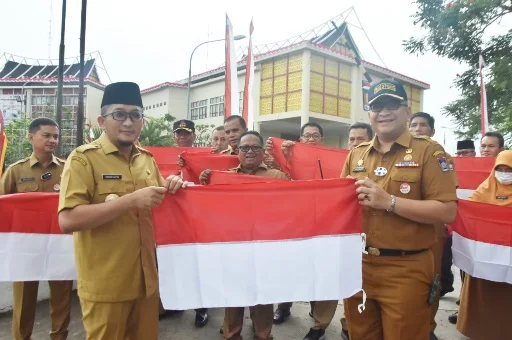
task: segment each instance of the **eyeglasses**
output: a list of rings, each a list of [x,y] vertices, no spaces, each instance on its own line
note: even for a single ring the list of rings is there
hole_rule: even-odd
[[[255,153],[259,153],[263,151],[265,149],[261,146],[257,145],[243,145],[239,147],[239,150],[244,153],[250,152],[248,151],[251,150]]]
[[[468,150],[464,150],[462,151],[457,151],[456,154],[458,156],[467,156],[472,155],[476,153],[475,151]]]
[[[302,135],[302,139],[303,138],[307,140],[311,139],[311,138],[315,140],[320,139],[322,136],[320,134],[316,133],[312,134],[306,134]]]
[[[375,113],[379,113],[385,108],[390,111],[394,111],[398,109],[401,106],[406,106],[407,104],[406,102],[396,101],[392,100],[394,101],[381,102],[370,105],[370,110]]]
[[[129,116],[130,117],[132,121],[138,121],[142,120],[144,116],[142,111],[132,111],[128,112],[124,111],[115,111],[107,114],[103,116],[112,115],[113,120],[120,121],[125,121],[128,117]]]

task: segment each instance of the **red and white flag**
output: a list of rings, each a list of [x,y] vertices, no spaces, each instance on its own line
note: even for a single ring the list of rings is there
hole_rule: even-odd
[[[202,171],[207,169],[224,171],[238,166],[240,162],[237,156],[212,153],[194,153],[184,152],[179,155],[185,161],[185,165],[182,169],[183,180],[190,182],[199,183],[199,177]]]
[[[249,43],[247,59],[246,64],[246,69],[245,82],[243,104],[243,119],[247,122],[247,126],[250,130],[254,130],[254,108],[253,99],[254,77],[254,60],[252,44],[252,34],[254,30],[253,22],[251,18],[249,34]]]
[[[1,110],[0,111],[0,175],[1,177],[4,164],[5,160],[5,156],[7,147],[7,137],[5,133],[5,128],[3,114]]]
[[[233,27],[226,12],[226,15],[225,60],[225,117],[228,117],[232,115],[239,115],[239,96],[238,85],[237,66],[236,55],[233,31]]]
[[[489,130],[488,114],[487,107],[487,99],[485,86],[483,72],[483,68],[485,67],[485,63],[482,55],[480,53],[479,58],[479,62],[480,84],[480,100],[481,122],[481,133],[483,137]]]
[[[362,289],[362,211],[355,194],[353,180],[337,179],[328,181],[313,181],[260,183],[229,185],[195,186],[181,191],[176,195],[170,195],[153,213],[156,228],[157,254],[159,266],[160,294],[165,309],[188,309],[202,307],[221,307],[248,306],[286,301],[308,301],[337,300],[348,297]]]
[[[76,280],[77,276],[74,257],[73,236],[69,234],[62,234],[58,224],[57,216],[58,194],[52,193],[40,193],[28,194],[24,193],[0,196],[0,281],[28,281],[51,280]]]
[[[357,202],[353,179],[336,179],[325,181],[280,182],[227,185],[195,186],[185,189],[174,195],[168,195],[160,207],[153,210],[159,269],[160,293],[164,306],[168,309],[184,309],[204,307],[244,306],[285,301],[336,300],[348,297],[362,289],[362,208]],[[76,276],[72,235],[62,235],[57,224],[58,193],[25,193],[0,196],[0,281],[51,280],[74,280]],[[266,200],[255,209],[255,202],[261,202],[263,196]]]
[[[453,229],[453,240],[452,251],[455,266],[474,277],[497,282],[506,282],[512,285],[512,208],[464,200],[458,202],[458,210],[456,220],[450,225]]]
[[[486,180],[494,167],[495,158],[489,157],[454,157],[453,159],[455,168],[457,175],[459,187],[457,190],[457,195],[459,199],[467,199],[473,191],[477,189],[480,184]]]

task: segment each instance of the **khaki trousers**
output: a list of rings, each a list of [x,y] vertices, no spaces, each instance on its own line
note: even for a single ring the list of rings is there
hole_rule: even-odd
[[[362,293],[358,293],[345,301],[345,313],[351,339],[378,340],[428,340],[430,332],[430,321],[431,309],[428,303],[429,290],[434,278],[434,270],[433,255],[430,250],[419,254],[400,257],[396,256],[381,256],[363,255],[363,288],[367,294],[366,309],[360,314],[357,308],[362,302]]]
[[[87,340],[154,340],[158,339],[158,317],[159,295],[160,294],[156,293],[151,296],[123,302],[97,302],[80,299],[84,325]]]
[[[26,282],[13,282],[13,306],[12,329],[12,335],[15,340],[24,340],[31,339],[35,319],[39,281],[28,281]],[[50,298],[49,302],[50,306],[51,326],[50,337],[53,340],[63,340],[67,338],[68,331],[68,327],[70,320],[71,300],[73,281],[49,281],[50,294]]]
[[[271,335],[271,331],[273,323],[273,304],[267,305],[258,305],[250,307],[250,315],[254,328],[254,339],[259,340],[269,340],[273,338]],[[244,314],[244,307],[229,307],[225,309],[225,314],[223,327],[225,340],[242,340],[241,332],[242,330]]]

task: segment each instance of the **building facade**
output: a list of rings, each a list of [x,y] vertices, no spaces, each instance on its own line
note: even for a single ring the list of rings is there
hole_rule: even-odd
[[[307,122],[317,122],[323,127],[327,146],[347,147],[348,127],[355,122],[368,122],[367,93],[370,83],[385,79],[395,79],[403,84],[407,92],[410,106],[413,112],[421,111],[423,106],[423,92],[430,88],[428,84],[360,59],[360,54],[345,23],[317,37],[255,55],[254,104],[254,126],[250,127],[260,132],[265,138],[272,136],[288,139],[297,140],[300,134],[300,127]],[[192,77],[190,90],[191,94],[190,117],[196,124],[223,125],[224,115],[225,70],[223,67]],[[187,115],[186,99],[188,79],[172,83],[164,83],[142,91],[142,96],[147,115],[155,117],[169,112],[178,119],[185,119]],[[245,81],[245,62],[243,58],[238,64],[238,75],[240,110],[243,106],[243,89]]]
[[[4,114],[6,124],[17,118],[23,118],[32,119],[40,117],[47,117],[55,119],[56,113],[57,91],[57,78],[58,66],[53,64],[51,60],[29,60],[4,54],[5,62],[4,66],[0,73],[0,108]],[[61,142],[63,154],[70,152],[76,145],[76,122],[78,109],[79,87],[79,64],[75,62],[64,66],[63,105],[63,110],[61,128]],[[85,64],[84,99],[84,113],[85,117],[84,126],[87,126],[89,121],[95,123],[103,95],[104,86],[100,81],[97,70],[96,58],[88,58]]]

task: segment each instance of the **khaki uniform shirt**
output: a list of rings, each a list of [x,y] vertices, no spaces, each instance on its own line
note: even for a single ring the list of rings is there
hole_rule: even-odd
[[[259,176],[267,178],[273,178],[277,179],[290,180],[290,177],[285,173],[279,170],[275,169],[269,167],[263,163],[254,169],[249,173],[243,172],[243,171],[240,164],[238,167],[227,170],[230,172],[234,172],[249,175]]]
[[[388,153],[381,153],[378,139],[374,138],[371,142],[363,143],[351,151],[344,166],[341,177],[352,176],[362,180],[367,177],[375,182],[390,194],[403,198],[417,200],[435,200],[443,202],[456,201],[457,197],[452,174],[443,148],[428,137],[413,137],[407,130],[397,140]],[[375,248],[406,250],[417,250],[430,248],[434,241],[434,229],[432,225],[419,223],[402,217],[394,213],[363,207],[363,231],[367,236],[367,245]]]
[[[65,161],[52,155],[52,161],[47,168],[43,168],[33,153],[31,156],[16,162],[7,168],[0,180],[0,195],[17,193],[34,192],[59,192],[59,185],[64,167]]]
[[[82,299],[101,302],[117,302],[131,300],[151,295],[158,291],[158,281],[155,254],[155,241],[151,209],[132,209],[108,223],[93,229],[73,233],[78,276],[78,293]],[[152,155],[144,149],[135,146],[129,162],[121,156],[117,147],[103,134],[100,138],[89,144],[78,147],[69,155],[62,178],[58,212],[86,204],[103,204],[109,194],[123,196],[148,186],[163,186],[163,181]]]
[[[234,150],[231,146],[228,146],[228,149],[221,151],[220,154],[231,155],[238,155],[238,149]]]

